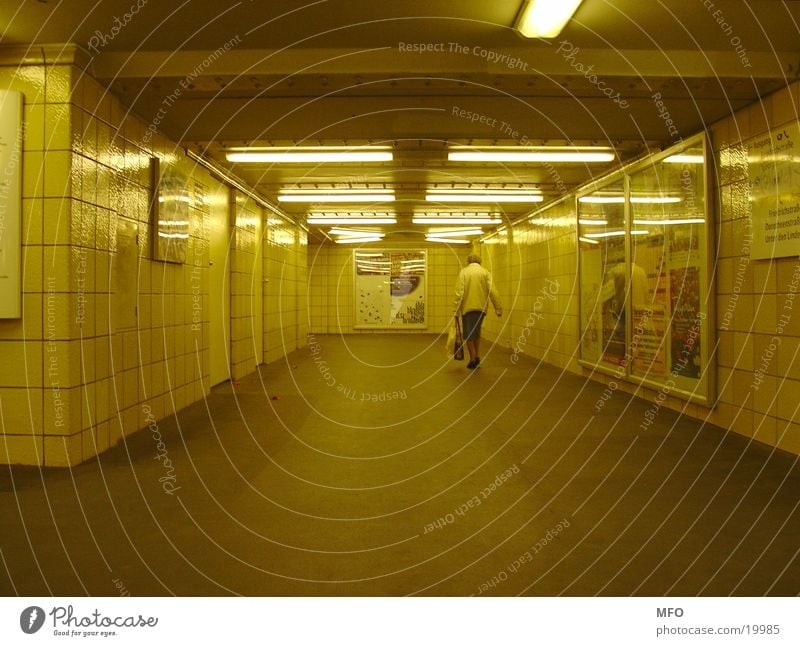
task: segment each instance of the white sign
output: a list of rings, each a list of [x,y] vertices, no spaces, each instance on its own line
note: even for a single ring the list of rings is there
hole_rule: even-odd
[[[764,135],[746,141],[752,225],[751,259],[767,259],[800,255],[800,123],[795,122],[776,128]]]
[[[23,96],[21,92],[0,90],[0,318],[21,318],[21,195],[22,137]]]

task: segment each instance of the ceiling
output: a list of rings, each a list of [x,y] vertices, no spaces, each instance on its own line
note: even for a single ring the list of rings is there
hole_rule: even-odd
[[[379,204],[322,206],[325,211],[395,211],[399,223],[387,230],[395,237],[419,236],[424,228],[410,224],[410,214],[425,207],[424,193],[428,187],[537,188],[547,201],[652,149],[667,146],[796,79],[800,68],[800,2],[779,0],[649,0],[585,0],[560,36],[552,40],[524,40],[512,28],[521,0],[413,0],[386,2],[355,0],[188,1],[120,0],[0,0],[0,41],[7,45],[75,43],[89,52],[89,72],[104,83],[147,123],[157,119],[162,132],[232,171],[273,203],[283,188],[374,187],[393,189],[398,200],[387,208]],[[453,162],[446,159],[449,144],[495,145],[601,145],[615,148],[616,161],[602,164],[510,164]],[[231,164],[225,159],[226,148],[250,145],[385,145],[394,151],[393,162],[289,165]],[[437,208],[491,211],[510,221],[534,209],[529,203]],[[303,221],[309,205],[281,203],[282,210]],[[654,97],[658,93],[675,126],[671,133]]]

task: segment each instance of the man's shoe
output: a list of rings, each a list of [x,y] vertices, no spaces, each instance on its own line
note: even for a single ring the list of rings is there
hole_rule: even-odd
[[[468,362],[467,367],[469,369],[475,369],[477,366],[477,361],[473,360],[473,361]]]

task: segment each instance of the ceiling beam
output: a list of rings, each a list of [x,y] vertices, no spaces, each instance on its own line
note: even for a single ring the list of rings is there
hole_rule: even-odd
[[[176,51],[104,52],[93,58],[90,69],[95,77],[107,80],[127,78],[190,78],[202,75],[293,76],[309,74],[327,74],[414,75],[470,74],[586,76],[671,77],[695,78],[704,77],[794,79],[800,70],[800,57],[797,53],[748,51],[743,59],[733,48],[725,51],[579,49],[564,41],[547,46],[507,48],[495,50],[479,46],[463,47],[463,52],[438,51],[415,53],[392,48],[362,49],[247,49]],[[439,43],[442,47],[449,48],[449,43]]]

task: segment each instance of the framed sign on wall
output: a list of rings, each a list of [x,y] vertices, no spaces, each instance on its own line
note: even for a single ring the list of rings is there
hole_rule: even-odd
[[[426,271],[427,256],[425,251],[398,250],[394,251],[353,251],[355,310],[355,329],[373,328],[394,329],[427,329],[426,307],[427,303]]]
[[[22,172],[22,142],[23,96],[20,92],[2,90],[0,94],[0,318],[16,319],[22,317],[21,304],[21,262]]]
[[[163,163],[157,158],[151,158],[151,166],[153,193],[151,204],[153,239],[153,259],[166,262],[181,263],[186,262],[189,237],[189,205],[188,178],[177,167],[174,163]]]

